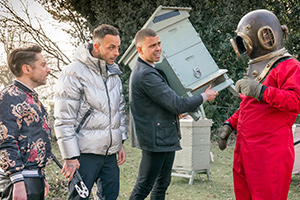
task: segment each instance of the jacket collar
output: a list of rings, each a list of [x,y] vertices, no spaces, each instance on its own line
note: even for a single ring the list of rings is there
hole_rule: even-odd
[[[161,70],[152,66],[148,63],[139,57],[138,58],[138,62],[140,62],[148,66],[157,71],[168,84],[170,84],[168,82],[167,77],[163,70]]]
[[[121,71],[116,63],[115,63],[112,65],[106,64],[107,68],[108,72],[109,70],[108,77],[110,74],[114,75],[118,75],[122,74],[122,71]]]
[[[14,80],[14,83],[13,84],[18,87],[25,92],[30,93],[36,92],[35,91],[30,89],[30,88],[20,81],[18,80]]]
[[[153,65],[153,66],[139,57],[138,56],[138,61],[143,63],[153,68],[155,68],[155,65]]]
[[[22,82],[18,80],[14,80],[13,86],[14,85],[16,86],[25,92],[27,94],[28,94],[33,97],[36,101],[36,102],[40,101],[38,99],[38,94],[36,93],[37,92],[31,89],[23,83]]]

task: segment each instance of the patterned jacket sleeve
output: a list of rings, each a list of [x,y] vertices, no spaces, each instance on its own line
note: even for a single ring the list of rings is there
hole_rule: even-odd
[[[18,137],[20,137],[20,132],[22,125],[22,120],[20,120],[22,115],[24,106],[20,100],[14,96],[5,95],[0,98],[0,159],[1,167],[10,177],[13,182],[23,181],[22,171],[24,167],[22,160],[19,146],[18,141]],[[16,116],[20,116],[19,118]]]

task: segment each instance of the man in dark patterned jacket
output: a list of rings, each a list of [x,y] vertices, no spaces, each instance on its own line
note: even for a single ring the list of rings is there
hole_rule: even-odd
[[[0,92],[0,199],[43,199],[48,194],[49,186],[45,178],[44,171],[44,167],[49,163],[51,155],[51,132],[48,125],[48,118],[47,113],[41,102],[38,100],[38,96],[34,89],[38,86],[46,84],[47,78],[50,72],[45,60],[41,53],[41,47],[35,45],[27,48],[19,48],[12,51],[8,57],[8,65],[16,78],[13,84],[8,86]]]

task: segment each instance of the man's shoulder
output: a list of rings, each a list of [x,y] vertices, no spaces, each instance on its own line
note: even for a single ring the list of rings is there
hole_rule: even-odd
[[[136,62],[136,66],[151,67],[149,65],[140,59],[139,58]]]
[[[149,73],[153,72],[155,73],[157,72],[156,69],[151,66],[148,65],[148,64],[138,61],[137,60],[134,70],[139,71],[141,73],[146,74],[144,73]]]
[[[72,71],[80,69],[86,68],[86,64],[83,63],[79,61],[73,61],[62,69],[64,70],[62,71]]]
[[[19,96],[24,94],[24,91],[15,85],[13,84],[11,84],[0,91],[0,97],[7,96],[13,97],[14,96]]]
[[[2,90],[1,89],[0,96],[0,101],[1,105],[3,103],[8,104],[6,103],[11,103],[15,102],[22,101],[22,99],[26,98],[26,96],[23,90],[22,90],[18,87],[12,84],[6,87]]]
[[[279,60],[271,67],[275,69],[276,70],[271,70],[278,73],[280,73],[285,71],[288,72],[293,71],[297,71],[298,74],[300,71],[300,63],[297,59],[290,57],[288,58],[284,58]]]
[[[80,62],[81,61],[74,61],[72,62],[68,65],[64,67],[61,73],[62,76],[66,75],[79,77],[82,76],[83,72],[84,71],[89,70],[85,64]]]
[[[300,67],[300,63],[296,58],[292,57],[292,58],[286,60],[288,64],[295,65],[295,66]]]

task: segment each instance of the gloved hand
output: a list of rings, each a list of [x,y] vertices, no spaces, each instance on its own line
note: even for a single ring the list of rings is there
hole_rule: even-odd
[[[244,78],[237,81],[235,85],[235,90],[239,93],[241,93],[245,95],[246,96],[250,96],[255,98],[259,100],[261,100],[261,91],[265,89],[263,85],[254,80],[249,78],[250,77],[244,77]]]
[[[219,128],[218,131],[218,138],[217,140],[220,150],[224,150],[227,146],[227,141],[230,135],[233,131],[233,130],[230,125],[224,124],[223,127]]]

